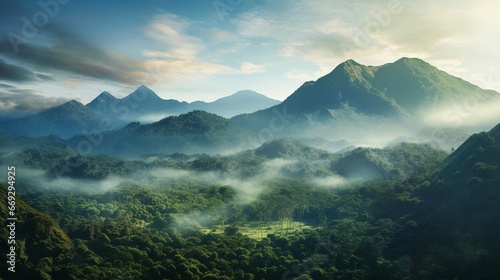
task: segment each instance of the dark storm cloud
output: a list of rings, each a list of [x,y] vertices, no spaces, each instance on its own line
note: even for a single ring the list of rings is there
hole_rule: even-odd
[[[15,53],[11,42],[9,38],[4,38],[0,43],[0,54],[8,55],[10,58],[20,60],[24,63],[32,65],[35,71],[40,69],[40,72],[64,72],[98,79],[130,84],[136,84],[146,75],[140,71],[140,61],[118,55],[100,48],[89,42],[83,38],[59,26],[49,24],[44,29],[40,29],[38,36],[42,36],[51,42],[49,46],[37,44],[33,41],[28,40],[19,45],[19,51]]]
[[[0,80],[4,80],[16,82],[27,82],[36,80],[36,78],[34,74],[30,71],[22,67],[15,65],[6,63],[6,62],[0,59]]]

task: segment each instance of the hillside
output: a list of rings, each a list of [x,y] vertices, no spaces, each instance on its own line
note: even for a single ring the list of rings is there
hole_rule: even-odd
[[[239,148],[246,143],[251,135],[244,129],[239,127],[229,120],[213,114],[202,111],[194,111],[189,113],[165,118],[157,122],[149,124],[142,125],[138,123],[132,123],[117,131],[102,134],[102,140],[90,147],[92,153],[111,155],[116,155],[135,156],[143,154],[164,154],[181,153],[192,154],[205,152],[210,153],[221,152],[225,150]],[[87,143],[88,139],[91,136],[76,136],[69,140],[69,143],[78,151],[80,143]]]
[[[58,272],[52,271],[51,266],[52,262],[59,265],[70,260],[72,251],[74,246],[67,234],[63,231],[52,217],[33,208],[18,197],[16,197],[16,216],[15,230],[16,250],[17,256],[15,278],[5,278],[8,279],[47,279],[49,274],[57,274]],[[1,255],[5,256],[10,245],[6,245],[7,238],[0,238]],[[0,199],[7,202],[7,189],[4,185],[0,184]],[[7,218],[7,208],[3,206],[0,210],[0,216],[4,222]],[[10,236],[5,225],[1,230],[1,236]],[[3,265],[2,275],[6,275],[6,269]]]
[[[434,208],[438,211],[448,212],[454,215],[467,215],[461,218],[461,223],[466,223],[470,220],[479,221],[478,216],[488,213],[491,219],[500,215],[500,189],[497,187],[500,186],[500,125],[487,132],[483,132],[473,135],[462,145],[445,160],[434,182],[430,200]],[[447,203],[441,203],[445,199]],[[448,198],[453,196],[453,200]]]
[[[264,156],[270,159],[280,158],[285,159],[315,159],[326,158],[331,154],[325,151],[307,146],[303,144],[299,141],[292,138],[281,138],[283,139],[272,140],[263,144],[255,150],[255,154],[260,156]]]
[[[472,136],[452,154],[447,158],[430,183],[418,192],[422,199],[418,216],[419,229],[428,229],[420,233],[426,245],[422,249],[437,258],[446,258],[450,264],[452,262],[457,264],[455,273],[461,275],[465,278],[487,279],[498,278],[500,274],[496,260],[500,258],[500,248],[498,220],[500,216],[500,148],[499,125],[490,131],[479,133]]]
[[[428,145],[406,143],[402,143],[382,149],[370,148],[357,148],[342,155],[336,160],[332,161],[331,168],[340,175],[349,178],[375,178],[379,177],[390,178],[403,178],[418,174],[424,174],[429,170],[434,170],[446,158],[446,153],[435,149]]]

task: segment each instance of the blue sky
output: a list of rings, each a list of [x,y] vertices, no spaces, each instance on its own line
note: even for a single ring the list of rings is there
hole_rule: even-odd
[[[27,112],[46,108],[70,99],[76,99],[85,104],[104,90],[122,98],[143,83],[162,97],[188,101],[200,100],[211,101],[243,89],[252,89],[273,98],[283,100],[303,83],[326,74],[343,61],[351,58],[365,65],[379,65],[394,61],[404,56],[421,58],[446,71],[485,88],[500,90],[500,51],[500,19],[500,4],[492,0],[462,1],[356,0],[299,0],[293,1],[271,0],[130,1],[88,1],[66,0],[15,1],[0,0],[0,111]]]

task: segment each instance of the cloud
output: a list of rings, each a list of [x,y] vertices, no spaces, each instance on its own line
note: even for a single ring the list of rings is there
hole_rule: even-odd
[[[242,14],[232,22],[237,26],[239,34],[248,37],[272,37],[275,32],[277,22],[274,22],[271,17],[264,14],[253,12],[248,12]]]
[[[7,84],[0,84],[0,88],[7,89],[14,89],[15,87],[15,86]]]
[[[196,58],[200,51],[204,49],[201,39],[185,34],[189,26],[189,22],[187,20],[175,15],[169,14],[164,14],[154,19],[148,26],[145,34],[154,39],[163,43],[163,47],[167,48],[167,51],[145,51],[143,54],[147,57],[158,57],[177,60],[192,60]]]
[[[301,69],[296,69],[288,71],[282,76],[288,79],[296,80],[304,82],[304,81],[308,81],[315,80],[322,74],[317,71],[313,72],[307,70]]]
[[[237,36],[234,34],[227,31],[216,28],[212,28],[209,32],[210,32],[210,37],[214,39],[218,42],[225,42],[237,40]]]
[[[145,68],[151,73],[152,79],[150,82],[168,83],[181,81],[201,79],[207,76],[219,74],[227,74],[237,72],[232,68],[224,65],[212,63],[204,61],[187,60],[153,59],[155,60],[149,60],[144,63]]]
[[[65,98],[47,97],[36,94],[29,90],[17,89],[9,89],[10,93],[0,91],[0,111],[3,111],[2,114],[13,114],[25,112],[26,113],[31,113],[51,108],[62,104],[70,100]]]
[[[437,106],[433,108],[425,108],[420,114],[422,119],[427,125],[435,127],[481,127],[486,129],[497,124],[500,119],[500,111],[497,109],[500,108],[500,95],[496,98],[490,99],[481,96],[471,95],[469,97],[463,100],[458,100],[442,106]]]
[[[13,60],[32,66],[34,71],[40,70],[44,72],[57,73],[63,73],[91,78],[116,82],[134,85],[139,84],[142,79],[146,76],[146,72],[141,71],[141,63],[140,61],[101,49],[83,38],[59,26],[49,24],[44,29],[40,29],[38,36],[48,41],[48,44],[37,44],[34,40],[20,45],[19,52],[14,54],[11,44],[6,38],[0,42],[0,54],[8,56]],[[50,77],[46,75],[37,77],[45,80]]]
[[[318,178],[313,179],[313,183],[320,187],[329,188],[335,188],[343,186],[347,183],[346,179],[340,176],[335,176],[336,175],[333,176]]]
[[[266,72],[266,67],[263,65],[258,65],[248,62],[243,62],[240,68],[240,73],[243,74],[247,74],[262,73]]]
[[[36,80],[36,76],[30,71],[22,67],[15,65],[6,63],[6,62],[0,59],[0,80],[4,80],[16,82],[25,82],[32,81]]]
[[[189,34],[191,24],[187,19],[171,14],[165,14],[155,18],[149,23],[145,32],[147,36],[161,43],[162,50],[154,50],[152,49],[144,50],[142,54],[146,59],[144,66],[153,77],[156,82],[165,83],[183,81],[196,80],[215,75],[253,74],[258,73],[262,73],[266,71],[265,66],[247,62],[242,62],[239,68],[220,63],[219,60],[211,61],[206,57],[214,57],[218,50],[217,46],[211,49],[209,54],[205,55],[207,41]],[[228,32],[212,28],[208,33],[215,34],[213,39],[217,42],[222,42],[236,38]]]
[[[483,72],[480,66],[491,62],[491,58],[486,59],[482,53],[469,51],[473,49],[484,49],[486,53],[494,53],[493,49],[500,47],[499,40],[494,39],[498,29],[494,22],[498,22],[496,14],[499,4],[490,0],[484,0],[477,2],[436,1],[425,0],[418,3],[404,0],[351,1],[329,0],[307,1],[299,0],[291,2],[278,0],[258,6],[232,20],[241,38],[255,41],[263,37],[273,40],[278,47],[280,56],[293,62],[298,59],[315,64],[325,74],[330,71],[338,64],[351,58],[363,64],[380,65],[404,56],[411,57],[419,57],[439,67],[439,61],[446,61],[461,68],[442,68],[466,79],[473,78],[470,68],[474,67],[476,71]],[[475,62],[481,60],[481,64]]]

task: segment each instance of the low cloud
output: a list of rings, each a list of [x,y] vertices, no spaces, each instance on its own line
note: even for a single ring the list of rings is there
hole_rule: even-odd
[[[320,187],[329,188],[337,188],[342,186],[346,184],[348,181],[344,178],[340,176],[328,176],[330,177],[317,178],[313,179],[313,183]]]
[[[490,128],[499,123],[500,117],[500,97],[486,102],[472,96],[466,99],[442,106],[427,109],[422,111],[421,114],[423,121],[428,125],[432,127],[449,128],[472,127],[477,127],[483,129]]]
[[[30,90],[14,89],[7,84],[8,91],[10,92],[0,91],[0,114],[3,114],[4,116],[11,115],[28,114],[51,108],[62,104],[70,100],[66,98],[56,97],[45,97],[34,93]]]

